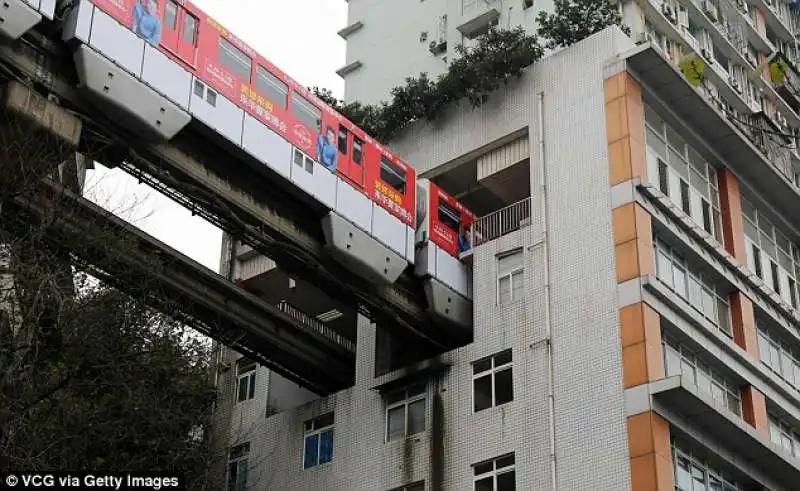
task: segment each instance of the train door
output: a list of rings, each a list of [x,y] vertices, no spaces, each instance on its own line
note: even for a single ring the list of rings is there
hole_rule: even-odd
[[[164,13],[164,19],[162,33],[162,45],[183,61],[194,67],[197,49],[198,18],[177,2],[173,0],[167,0]]]
[[[338,134],[338,148],[340,156],[339,163],[337,167],[344,176],[355,184],[362,190],[364,186],[364,159],[365,145],[363,140],[347,129],[344,125],[340,124]]]

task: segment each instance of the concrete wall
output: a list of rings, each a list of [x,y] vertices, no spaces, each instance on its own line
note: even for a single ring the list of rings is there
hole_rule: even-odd
[[[390,2],[378,0],[350,0],[348,8],[348,26],[360,20],[364,26],[347,37],[346,64],[358,61],[362,63],[361,67],[345,76],[345,100],[372,103],[388,100],[391,89],[402,84],[406,77],[427,73],[433,78],[447,70],[447,60],[454,60],[456,46],[465,40],[457,28],[471,13],[463,14],[463,5],[471,0],[414,0]],[[540,10],[552,10],[552,0],[536,0],[531,8],[523,9],[522,0],[496,0],[492,5],[501,12],[498,25],[503,28],[522,26],[528,30],[535,30],[535,15]],[[429,51],[429,43],[437,38],[439,19],[443,15],[447,15],[447,51],[436,56]],[[475,11],[487,8],[483,0],[472,0],[476,4]],[[420,43],[420,34],[423,30],[428,33],[428,40]]]
[[[608,30],[538,64],[519,81],[494,95],[488,105],[478,110],[454,109],[444,121],[414,128],[392,146],[423,171],[438,167],[521,129],[529,128],[531,141],[531,188],[534,196],[532,225],[474,249],[475,306],[475,343],[440,356],[450,368],[430,379],[427,390],[427,431],[404,441],[385,443],[385,403],[374,387],[399,376],[397,372],[374,378],[375,328],[365,319],[359,319],[356,384],[353,388],[260,421],[251,441],[250,489],[302,490],[319,489],[363,491],[386,489],[424,479],[428,488],[459,491],[472,488],[472,464],[515,451],[517,489],[550,490],[546,337],[543,272],[545,261],[542,245],[539,170],[543,160],[538,148],[537,93],[544,92],[544,126],[551,281],[551,310],[555,371],[556,441],[560,490],[622,490],[630,488],[611,220],[603,90],[603,63],[614,54],[631,46],[631,42],[618,30]],[[473,414],[471,362],[509,347],[513,353],[514,402]],[[302,470],[303,421],[331,410],[335,412],[334,460],[328,465]],[[508,305],[496,305],[496,254],[522,247],[525,257],[525,297]]]

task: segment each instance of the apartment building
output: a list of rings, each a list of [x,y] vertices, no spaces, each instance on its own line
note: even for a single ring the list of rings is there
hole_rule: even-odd
[[[791,4],[776,0],[669,2],[652,0],[622,5],[630,38],[614,27],[544,59],[478,109],[455,109],[435,124],[421,123],[390,144],[401,156],[480,215],[474,230],[484,232],[467,258],[473,267],[473,343],[420,360],[408,355],[416,350],[345,306],[326,300],[314,287],[280,273],[269,260],[226,238],[223,244],[224,270],[277,302],[290,298],[317,320],[357,339],[357,367],[354,387],[322,399],[228,352],[219,383],[226,392],[222,419],[228,440],[230,489],[321,490],[759,490],[793,490],[800,481],[800,158],[797,145],[800,102],[794,35],[798,17]],[[530,25],[541,3],[478,0],[393,2],[350,0],[349,25],[340,32],[348,41],[346,99],[377,102],[410,73],[444,70],[454,45],[492,24]],[[446,46],[431,44],[443,14],[447,16]]]

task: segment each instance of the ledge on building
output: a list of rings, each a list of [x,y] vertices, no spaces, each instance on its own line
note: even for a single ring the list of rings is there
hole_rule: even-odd
[[[701,134],[706,141],[713,145],[715,151],[734,172],[758,190],[761,195],[770,196],[788,218],[793,221],[800,221],[800,192],[769,163],[758,148],[751,143],[749,139],[711,105],[698,90],[692,87],[675,67],[650,43],[645,43],[620,56],[625,62],[628,70],[649,92],[645,91],[645,99],[654,97],[662,101],[667,101],[670,108],[679,119],[686,122]],[[758,161],[762,165],[753,165]]]
[[[669,421],[671,412],[678,413],[709,434],[727,449],[734,450],[739,454],[747,457],[747,461],[761,470],[775,481],[789,489],[794,489],[800,477],[800,465],[792,459],[787,458],[782,452],[776,451],[770,439],[751,426],[728,411],[720,409],[710,396],[700,392],[693,383],[678,375],[650,383],[649,390],[653,410]]]
[[[500,16],[500,12],[496,8],[492,7],[476,15],[471,15],[465,16],[466,21],[455,28],[468,39],[472,39],[481,34],[493,23],[497,22]]]
[[[361,29],[364,25],[362,21],[357,21],[345,27],[337,32],[340,37],[346,40],[348,36]]]
[[[344,77],[350,73],[358,69],[363,65],[361,61],[357,60],[347,64],[336,71],[336,72],[340,77]]]
[[[386,392],[430,378],[435,375],[445,371],[450,367],[449,363],[445,362],[438,358],[431,358],[391,372],[378,377],[378,383],[370,389],[380,392]]]

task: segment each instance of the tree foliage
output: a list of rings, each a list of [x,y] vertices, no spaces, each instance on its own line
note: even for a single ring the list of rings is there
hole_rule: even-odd
[[[208,375],[209,352],[205,341],[189,334],[184,325],[147,307],[144,299],[134,298],[75,273],[69,249],[81,247],[81,243],[54,245],[47,222],[34,224],[6,216],[0,217],[0,242],[3,253],[0,259],[0,468],[39,471],[74,469],[94,471],[153,470],[180,472],[189,479],[187,489],[208,489],[207,470],[213,456],[208,442],[211,407],[217,395]],[[116,238],[91,233],[92,240],[112,241]]]
[[[552,13],[542,11],[538,13],[537,19],[539,35],[548,40],[547,48],[567,47],[596,33],[612,25],[620,26],[629,35],[631,30],[622,24],[622,19],[616,2],[592,0],[554,0],[554,9]]]
[[[510,29],[493,28],[478,38],[476,46],[465,48],[462,44],[456,47],[456,54],[445,73],[433,80],[423,72],[419,76],[406,78],[405,84],[394,88],[390,94],[390,101],[367,106],[358,102],[346,103],[336,99],[328,89],[313,87],[310,91],[377,140],[389,141],[403,129],[419,120],[434,120],[451,104],[466,100],[474,107],[479,107],[488,101],[490,94],[516,77],[521,76],[523,70],[540,59],[544,53],[540,38],[548,48],[566,47],[611,25],[618,25],[626,31],[615,3],[610,0],[555,0],[554,13],[540,12],[538,18],[539,27],[538,32],[529,34],[521,27]]]

